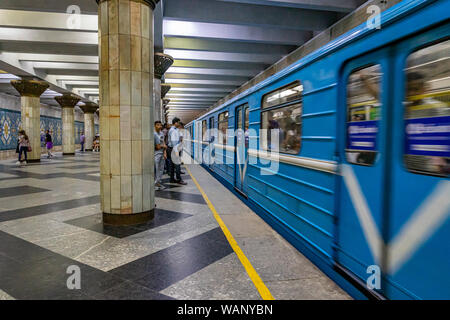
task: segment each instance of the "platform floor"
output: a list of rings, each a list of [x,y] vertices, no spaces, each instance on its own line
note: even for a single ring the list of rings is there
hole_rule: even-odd
[[[272,229],[249,208],[198,165],[189,165],[184,176],[187,186],[171,185],[165,178],[166,190],[156,192],[156,207],[155,219],[147,224],[130,227],[104,227],[101,222],[99,199],[99,155],[94,153],[77,154],[73,156],[58,156],[50,160],[43,158],[41,163],[18,167],[12,160],[0,161],[0,299],[196,299],[200,300],[213,299],[261,299],[264,288],[275,299],[350,299],[350,297]],[[67,289],[67,268],[74,265],[81,269],[81,290]],[[233,248],[204,197],[189,173],[198,183],[236,244]],[[254,277],[263,280],[258,284]]]

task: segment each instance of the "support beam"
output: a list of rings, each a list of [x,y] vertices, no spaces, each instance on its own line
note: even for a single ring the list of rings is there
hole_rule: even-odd
[[[166,49],[179,49],[192,50],[239,53],[253,53],[257,54],[262,52],[274,54],[286,55],[295,50],[298,46],[290,45],[268,44],[260,43],[252,43],[224,40],[219,40],[179,37],[166,37],[164,43]]]
[[[227,24],[209,23],[169,20],[164,20],[164,33],[165,37],[186,37],[229,40],[254,42],[257,43],[267,43],[293,45],[299,46],[312,37],[311,31],[290,30],[286,29],[281,32],[279,28],[247,26]]]
[[[40,130],[40,97],[49,86],[46,82],[31,80],[12,80],[11,85],[18,91],[21,96],[21,121],[22,125],[21,129],[25,130],[25,131],[28,136],[32,151],[28,153],[27,160],[29,162],[39,162],[41,153]]]
[[[347,13],[350,12],[366,1],[367,0],[312,0],[314,1],[308,0],[218,0],[220,1],[234,3],[242,3],[262,5],[271,6],[275,6],[295,8],[303,9],[316,10],[331,11]]]
[[[104,224],[126,225],[143,223],[153,218],[155,205],[154,184],[153,103],[152,97],[154,72],[153,65],[154,50],[153,45],[153,10],[158,0],[143,0],[139,1],[129,0],[102,0],[99,5],[100,51],[100,128],[101,132],[100,163],[100,183],[101,205]]]
[[[80,106],[84,113],[84,123],[85,145],[85,150],[88,151],[92,151],[93,149],[93,143],[95,135],[94,113],[95,113],[98,108],[98,105],[94,103],[85,103],[84,105]]]
[[[175,74],[198,75],[215,75],[230,76],[253,77],[258,74],[261,70],[255,70],[247,69],[249,70],[235,69],[224,69],[202,68],[194,68],[176,67],[172,67],[167,70],[167,74]]]
[[[164,12],[164,16],[166,20],[181,20],[197,22],[218,23],[241,25],[284,28],[288,29],[305,30],[322,30],[326,28],[335,21],[337,17],[334,12],[322,11],[318,11],[305,8],[279,7],[241,3],[230,3],[222,1],[210,0],[189,0],[189,10],[186,10],[186,5],[181,1],[165,1]]]
[[[80,100],[79,98],[70,94],[66,94],[54,98],[62,108],[62,113],[63,135],[63,155],[75,155],[75,145],[74,114],[74,108]]]

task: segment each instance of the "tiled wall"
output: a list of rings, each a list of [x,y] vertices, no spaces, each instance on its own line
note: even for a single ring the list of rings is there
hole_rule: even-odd
[[[21,113],[16,111],[8,110],[4,109],[0,109],[0,150],[5,150],[16,149],[17,142],[18,138],[18,132],[21,125]]]
[[[16,148],[18,137],[18,132],[21,125],[21,113],[18,111],[0,108],[0,150],[15,150]],[[41,133],[45,133],[46,130],[49,130],[53,140],[53,145],[58,146],[62,144],[62,120],[58,118],[46,116],[41,116],[40,121]],[[84,122],[79,121],[75,121],[75,143],[80,144],[80,136],[84,129]],[[98,123],[95,126],[96,135],[99,132]],[[41,145],[44,146],[44,143],[41,138]]]

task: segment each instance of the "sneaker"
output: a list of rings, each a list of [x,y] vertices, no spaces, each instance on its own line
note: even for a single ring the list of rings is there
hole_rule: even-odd
[[[19,161],[18,161],[14,164],[19,164],[20,166],[21,162]]]
[[[180,174],[185,174],[185,172],[184,171],[180,171]]]
[[[176,181],[177,184],[186,185],[188,184],[184,181],[182,180],[178,180],[180,181]]]

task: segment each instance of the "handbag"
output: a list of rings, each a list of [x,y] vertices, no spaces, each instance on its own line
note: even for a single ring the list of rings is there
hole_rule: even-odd
[[[28,150],[26,151],[31,152],[32,150],[32,148],[29,141],[27,141],[28,146]]]

